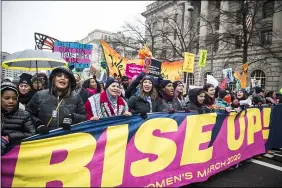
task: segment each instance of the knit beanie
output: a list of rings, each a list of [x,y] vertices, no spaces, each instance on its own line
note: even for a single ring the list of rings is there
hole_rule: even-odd
[[[256,88],[255,86],[255,93],[258,94],[264,90],[262,88],[257,86]]]
[[[181,81],[174,81],[173,83],[174,91],[178,85],[181,84],[183,85]]]
[[[19,85],[23,83],[24,84],[26,84],[30,86],[30,88],[32,84],[31,79],[32,79],[32,75],[26,73],[22,73],[20,76]]]
[[[11,90],[15,91],[17,96],[19,96],[18,90],[17,89],[15,85],[11,82],[3,82],[1,85],[1,94],[6,90]]]
[[[121,81],[128,81],[130,79],[126,76],[122,76]]]
[[[31,81],[32,84],[38,80],[38,82],[41,82],[42,84],[42,80],[36,77],[33,77]]]
[[[148,75],[147,75],[145,76],[144,76],[142,80],[139,82],[142,83],[146,80],[150,80],[154,86],[154,78],[152,76]]]
[[[168,83],[173,83],[169,80],[162,80],[162,83],[161,81],[160,86],[162,89],[166,87],[166,85],[170,84]]]
[[[115,83],[119,83],[119,81],[118,80],[111,77],[109,77],[106,82],[105,89],[107,89],[111,84]]]
[[[226,90],[220,90],[219,93],[219,98],[223,99],[227,94]]]

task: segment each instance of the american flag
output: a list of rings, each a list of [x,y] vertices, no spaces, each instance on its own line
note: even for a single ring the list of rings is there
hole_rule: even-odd
[[[248,12],[246,16],[246,18],[243,23],[244,24],[245,24],[247,31],[250,32],[252,27],[253,21],[252,12],[250,7],[248,5],[246,0],[244,2],[246,7],[247,6],[248,6],[247,8]],[[242,36],[244,31],[243,32],[243,28],[240,33],[241,37]]]

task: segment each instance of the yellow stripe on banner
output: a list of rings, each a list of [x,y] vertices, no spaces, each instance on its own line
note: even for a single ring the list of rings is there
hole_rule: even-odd
[[[11,63],[9,62],[14,62],[29,61],[37,61],[35,60],[40,61],[50,61],[55,62],[68,63],[64,60],[58,60],[50,58],[16,58],[18,59],[7,60],[9,61],[5,61],[1,64]]]
[[[108,127],[107,132],[107,140],[104,158],[104,164],[102,176],[102,180],[101,187],[114,187],[118,185],[122,184],[124,171],[125,160],[126,150],[128,135],[129,130],[128,129],[128,124],[125,124],[121,125]]]

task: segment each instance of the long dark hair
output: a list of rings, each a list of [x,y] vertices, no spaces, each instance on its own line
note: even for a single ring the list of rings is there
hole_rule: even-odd
[[[82,87],[85,89],[90,88],[90,80],[93,79],[95,80],[97,87],[97,93],[100,93],[101,92],[101,88],[100,84],[94,75],[93,77],[88,79],[83,82]]]
[[[71,80],[70,78],[68,86],[62,94],[63,95],[59,95],[62,96],[68,97],[70,96],[72,92],[71,84]],[[54,76],[52,80],[51,93],[52,94],[56,96],[58,96],[58,90],[55,85],[55,80],[56,76]]]

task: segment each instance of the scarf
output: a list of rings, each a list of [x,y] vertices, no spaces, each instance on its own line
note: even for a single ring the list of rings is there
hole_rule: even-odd
[[[21,104],[25,105],[29,104],[28,103],[36,92],[32,90],[31,90],[26,94],[24,95],[19,92],[19,96],[18,99]]]
[[[87,91],[91,96],[97,93],[97,89],[86,88]]]
[[[145,101],[149,103],[150,107],[150,113],[152,113],[152,100],[150,96],[146,96],[142,99]]]
[[[103,113],[107,113],[105,114],[107,117],[114,116],[122,115],[125,109],[125,103],[123,99],[119,96],[115,97],[111,95],[110,94],[107,90],[103,92],[102,92],[100,96],[100,100],[101,106],[103,110]]]
[[[215,98],[213,98],[209,96],[206,94],[205,97],[204,104],[208,106],[208,107],[212,107],[215,103]]]
[[[174,97],[175,96],[170,96],[165,93],[166,92],[161,91],[159,92],[162,98],[168,101],[173,101]]]

